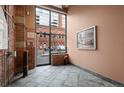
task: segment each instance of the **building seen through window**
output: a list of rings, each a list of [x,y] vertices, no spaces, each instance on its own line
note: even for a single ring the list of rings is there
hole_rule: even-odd
[[[37,48],[39,48],[39,50],[43,50],[48,51],[51,47],[51,53],[56,53],[65,52],[66,50],[66,32],[65,34],[66,28],[65,30],[66,25],[65,27],[66,23],[65,25],[66,20],[66,16],[63,14],[58,13],[47,10],[40,8],[36,8],[36,32],[39,33],[38,38],[37,37],[38,41]],[[44,50],[44,43],[46,47]],[[51,32],[50,30],[51,27]]]

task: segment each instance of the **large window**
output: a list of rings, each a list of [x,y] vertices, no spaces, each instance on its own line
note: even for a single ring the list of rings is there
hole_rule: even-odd
[[[62,14],[51,11],[40,8],[36,8],[36,22],[37,32],[42,34],[46,34],[45,33],[50,35],[50,43],[51,53],[57,53],[66,52],[66,15],[64,14]],[[40,42],[41,45],[44,42]]]
[[[53,12],[51,12],[51,45],[52,53],[56,53],[65,52],[66,48],[66,44],[65,39],[66,41],[66,37],[65,33],[66,35],[65,30],[65,15]]]

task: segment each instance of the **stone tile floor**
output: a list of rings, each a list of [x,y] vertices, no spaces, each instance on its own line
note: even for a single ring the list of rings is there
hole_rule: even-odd
[[[91,74],[77,67],[72,65],[60,66],[53,66],[49,65],[47,66],[36,67],[36,69],[29,71],[29,75],[27,77],[23,78],[21,78],[8,85],[8,87],[115,87],[120,85],[115,85],[102,79]]]

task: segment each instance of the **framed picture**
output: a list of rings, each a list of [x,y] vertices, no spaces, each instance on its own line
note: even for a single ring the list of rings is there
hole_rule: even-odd
[[[80,49],[85,49],[92,50],[96,50],[96,26],[94,26],[84,29],[81,31],[77,33],[77,48]]]

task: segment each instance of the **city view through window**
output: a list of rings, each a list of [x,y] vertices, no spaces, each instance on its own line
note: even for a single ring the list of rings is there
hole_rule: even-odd
[[[45,63],[49,63],[50,58],[49,60],[50,53],[61,53],[66,52],[66,28],[65,24],[66,20],[66,16],[63,14],[58,13],[47,10],[40,8],[36,8],[36,25],[37,41],[37,62],[38,64],[38,59],[41,64],[41,61],[40,60],[44,60]],[[46,61],[48,62],[45,62]]]

